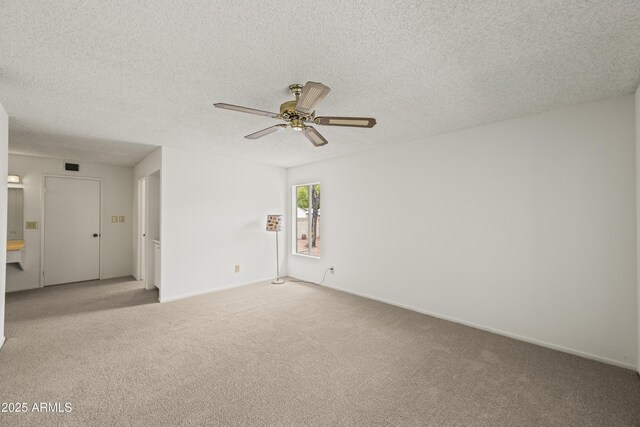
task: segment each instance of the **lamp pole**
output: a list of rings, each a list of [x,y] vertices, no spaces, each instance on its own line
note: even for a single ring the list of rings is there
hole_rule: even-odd
[[[276,261],[277,275],[276,280],[275,280],[270,283],[275,284],[282,284],[285,282],[279,278],[279,253],[278,236],[278,232],[276,229]]]

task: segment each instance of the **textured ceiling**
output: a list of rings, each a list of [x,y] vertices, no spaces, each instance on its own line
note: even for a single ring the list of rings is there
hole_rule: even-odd
[[[291,166],[545,110],[556,107],[632,92],[640,81],[640,1],[533,1],[331,1],[106,1],[0,1],[0,100],[10,114],[10,151],[64,157],[83,155],[83,159],[130,165],[154,148],[127,143],[162,145],[209,152],[283,166]],[[241,137],[276,123],[273,119],[214,109],[211,103],[224,102],[272,111],[289,98],[288,84],[321,81],[333,89],[317,110],[318,115],[360,115],[377,117],[378,125],[372,129],[318,127],[331,144],[316,149],[299,134],[288,129],[251,142]]]

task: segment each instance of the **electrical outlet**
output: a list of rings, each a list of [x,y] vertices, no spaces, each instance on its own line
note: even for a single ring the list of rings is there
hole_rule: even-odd
[[[240,271],[240,266],[241,265],[237,264],[235,266],[235,273],[239,273]]]
[[[334,274],[335,272],[335,268],[332,266],[329,268],[330,274]]]
[[[118,222],[118,218],[117,216],[113,216],[111,217],[112,223],[116,223]]]
[[[38,229],[38,222],[36,221],[26,221],[26,224],[25,229]]]
[[[125,216],[119,216],[118,221],[118,222],[123,223],[125,222]]]

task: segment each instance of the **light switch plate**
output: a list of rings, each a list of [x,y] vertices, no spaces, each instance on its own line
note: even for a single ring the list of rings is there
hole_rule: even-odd
[[[38,222],[36,221],[26,221],[26,224],[25,229],[38,229]]]
[[[125,216],[119,216],[118,221],[121,223],[125,222]]]
[[[240,266],[241,265],[237,264],[235,266],[235,273],[239,273],[240,271]]]
[[[112,223],[116,223],[118,222],[118,218],[117,216],[113,216],[111,217]]]

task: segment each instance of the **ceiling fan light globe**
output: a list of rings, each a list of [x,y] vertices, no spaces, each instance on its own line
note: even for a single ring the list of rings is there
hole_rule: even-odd
[[[304,120],[297,118],[292,120],[291,120],[290,124],[291,128],[297,131],[301,131],[302,130],[306,127],[304,123]]]

